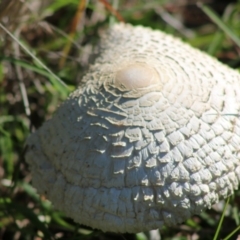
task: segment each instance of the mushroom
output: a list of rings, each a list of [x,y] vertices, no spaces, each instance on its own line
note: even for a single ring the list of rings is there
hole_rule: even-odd
[[[40,194],[44,194],[53,202],[54,206],[79,223],[104,231],[134,233],[159,228],[163,225],[173,226],[182,222],[232,194],[238,187],[240,179],[240,120],[238,116],[240,109],[240,74],[211,57],[167,34],[139,26],[135,27],[123,23],[112,26],[102,38],[98,56],[82,80],[80,85],[58,109],[53,117],[27,139],[26,160],[31,168],[33,185]]]

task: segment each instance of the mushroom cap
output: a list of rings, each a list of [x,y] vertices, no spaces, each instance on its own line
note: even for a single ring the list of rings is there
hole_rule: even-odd
[[[52,119],[48,121],[38,130],[27,139],[27,148],[26,159],[32,171],[33,185],[53,202],[54,206],[79,223],[105,231],[134,233],[159,228],[163,225],[173,226],[210,207],[221,199],[231,195],[238,187],[240,179],[240,118],[236,115],[240,110],[240,74],[207,55],[164,33],[139,26],[135,27],[125,24],[116,24],[108,30],[101,40],[99,55],[83,79],[82,83],[58,109]]]

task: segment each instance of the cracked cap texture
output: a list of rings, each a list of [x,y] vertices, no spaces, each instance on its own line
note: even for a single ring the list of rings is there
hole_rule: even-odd
[[[28,138],[26,159],[30,166],[34,186],[51,200],[55,206],[77,222],[105,231],[120,232],[138,232],[159,228],[164,225],[172,226],[182,222],[230,195],[238,188],[240,177],[240,121],[237,115],[240,110],[240,74],[203,53],[162,32],[123,24],[116,24],[107,31],[101,40],[99,55],[83,79],[81,84],[58,109],[52,119],[48,121],[38,130]]]

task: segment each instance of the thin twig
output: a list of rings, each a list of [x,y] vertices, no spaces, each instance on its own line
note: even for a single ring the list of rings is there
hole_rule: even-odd
[[[76,34],[78,24],[81,19],[82,19],[84,11],[86,7],[86,0],[80,0],[79,3],[77,11],[72,21],[71,26],[70,32],[69,34],[69,38],[67,39],[70,39],[65,46],[62,53],[63,53],[63,57],[60,59],[59,64],[59,68],[61,69],[64,65],[67,57],[71,49],[72,43],[74,38]]]
[[[48,26],[54,31],[60,35],[64,37],[69,41],[71,41],[71,42],[78,50],[82,50],[82,46],[75,41],[71,38],[70,38],[68,34],[63,31],[59,28],[55,26],[50,23],[48,23]],[[40,23],[41,25],[41,22]]]
[[[19,83],[20,91],[21,93],[24,106],[26,115],[30,118],[31,112],[29,105],[29,101],[28,100],[26,88],[24,83],[23,76],[21,69],[22,68],[18,65],[15,65],[17,76]],[[15,52],[14,56],[18,59],[20,56],[19,44],[15,41],[14,41],[13,45]],[[16,31],[16,35],[19,36],[19,31]]]
[[[155,9],[155,12],[168,24],[177,30],[183,35],[188,38],[190,38],[194,37],[194,32],[189,29],[186,28],[180,21],[175,18],[170,14],[163,9],[164,8],[159,7]]]
[[[111,13],[119,20],[117,21],[124,22],[124,20],[120,13],[110,4],[109,4],[107,0],[99,0],[103,5],[104,3],[105,8]]]

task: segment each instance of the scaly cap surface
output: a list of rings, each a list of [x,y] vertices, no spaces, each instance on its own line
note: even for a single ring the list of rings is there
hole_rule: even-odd
[[[165,224],[170,226],[183,222],[194,214],[200,213],[204,209],[209,208],[221,198],[225,198],[238,188],[240,177],[240,122],[239,117],[232,115],[240,112],[240,74],[203,53],[162,32],[123,24],[117,24],[109,29],[101,39],[100,54],[85,76],[81,85],[59,108],[53,118],[28,138],[26,159],[32,171],[33,183],[40,193],[44,193],[52,201],[56,208],[60,209],[77,222],[105,231],[124,232],[138,232],[158,228]]]

